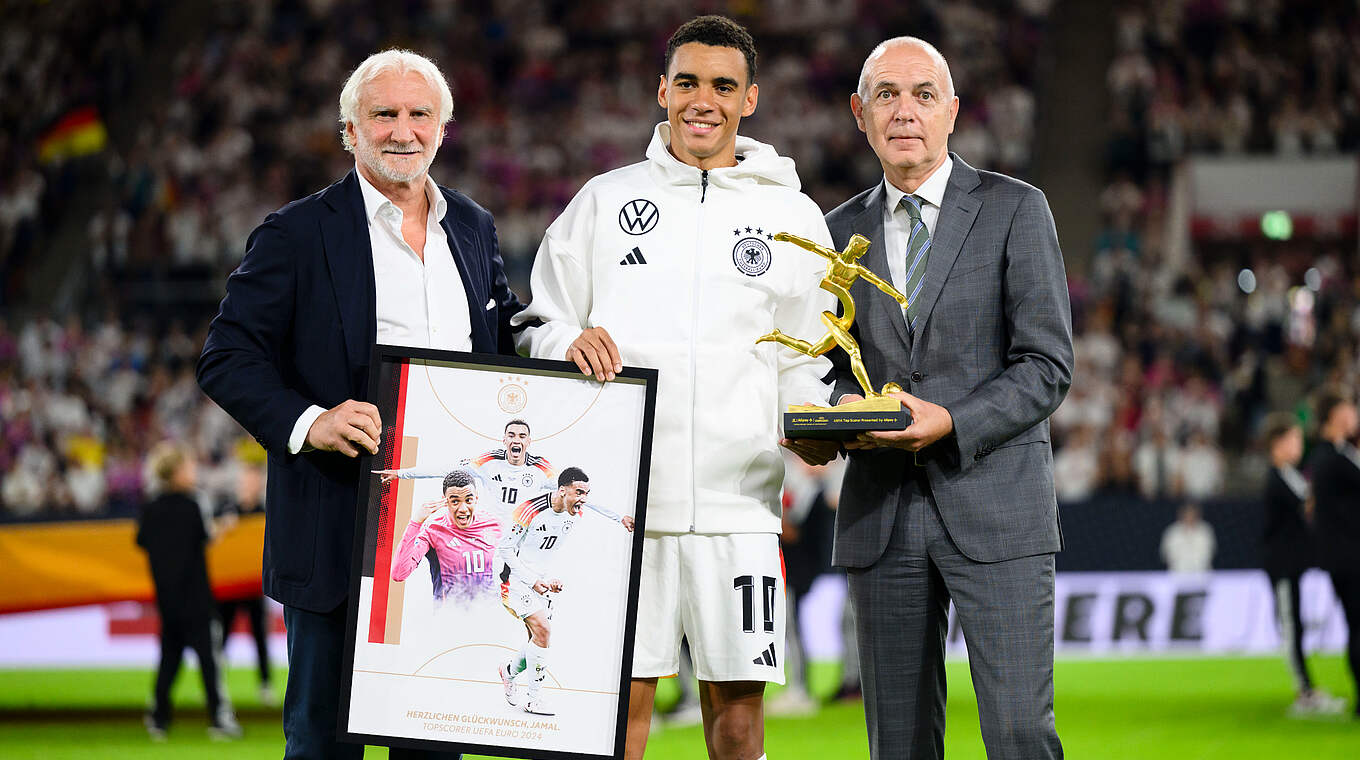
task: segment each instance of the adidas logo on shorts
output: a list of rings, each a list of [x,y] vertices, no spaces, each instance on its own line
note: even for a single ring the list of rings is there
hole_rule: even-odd
[[[774,644],[772,643],[762,653],[753,659],[753,664],[770,666],[772,667],[777,666],[777,662]]]

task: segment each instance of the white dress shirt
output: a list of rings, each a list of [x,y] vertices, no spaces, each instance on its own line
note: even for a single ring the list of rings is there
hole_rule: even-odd
[[[1202,520],[1190,525],[1178,520],[1164,531],[1160,548],[1161,555],[1169,570],[1174,573],[1202,573],[1211,570],[1213,557],[1216,551],[1216,541],[1214,532],[1211,526]]]
[[[905,193],[884,177],[885,195],[883,249],[888,261],[890,282],[899,292],[904,292],[906,269],[906,258],[912,225],[908,212],[900,206]],[[922,200],[921,217],[933,239],[944,196],[953,165],[952,157],[946,155],[946,160],[921,184],[913,195]]]
[[[375,274],[377,343],[460,351],[471,351],[470,321],[465,289],[441,222],[447,212],[447,202],[432,179],[426,177],[426,193],[430,206],[426,224],[426,237],[423,260],[405,241],[401,232],[403,212],[366,179],[361,172],[356,172],[364,201]],[[325,409],[314,404],[299,417],[290,436],[289,453],[301,452],[309,428]]]

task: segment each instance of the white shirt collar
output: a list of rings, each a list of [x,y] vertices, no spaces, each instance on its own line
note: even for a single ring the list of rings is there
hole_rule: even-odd
[[[365,206],[367,220],[371,225],[378,212],[388,204],[395,208],[395,204],[365,178],[363,174],[356,168],[355,173],[358,178]],[[432,179],[426,174],[426,194],[434,213],[435,222],[442,222],[447,210],[447,202],[442,193]]]
[[[934,206],[938,209],[942,207],[942,203],[952,169],[953,164],[952,157],[946,154],[946,160],[921,184],[913,195]],[[887,194],[887,208],[893,210],[897,208],[906,194],[884,176],[884,184]]]
[[[1360,451],[1353,445],[1347,441],[1344,441],[1337,445],[1337,450],[1344,456],[1351,461],[1354,466],[1360,469]]]
[[[1291,465],[1284,465],[1277,468],[1281,478],[1285,483],[1295,494],[1299,499],[1306,499],[1308,495],[1308,482],[1295,466]]]

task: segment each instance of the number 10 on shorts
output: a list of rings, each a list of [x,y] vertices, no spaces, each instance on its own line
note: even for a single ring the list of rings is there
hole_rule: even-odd
[[[734,590],[738,590],[742,593],[743,615],[743,631],[749,633],[756,633],[754,618],[755,577],[751,575],[736,576],[733,582]],[[775,609],[776,579],[770,576],[762,576],[763,629],[764,633],[775,633],[775,623],[774,619]]]

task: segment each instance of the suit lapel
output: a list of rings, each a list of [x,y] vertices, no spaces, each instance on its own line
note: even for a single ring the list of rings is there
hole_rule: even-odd
[[[461,278],[467,302],[473,350],[494,352],[495,348],[486,319],[485,301],[489,296],[475,285],[485,278],[473,277],[470,254],[477,250],[477,243],[469,226],[456,218],[458,207],[446,194],[447,212],[440,223],[446,235],[451,253]]]
[[[866,198],[865,207],[851,223],[851,233],[858,232],[869,238],[872,244],[862,261],[866,267],[885,280],[891,283],[891,277],[884,240],[884,202],[885,190],[881,182]],[[904,345],[911,346],[911,337],[900,307],[871,284],[861,282],[864,292],[877,296],[857,305],[862,314],[867,314],[870,309],[885,308],[888,313],[887,319],[893,326]]]
[[[969,193],[981,183],[976,171],[957,156],[953,155],[954,164],[931,242],[930,254],[920,296],[921,302],[917,335],[921,335],[928,326],[930,316],[947,278],[976,219],[982,201]]]
[[[319,224],[327,266],[338,308],[349,367],[368,364],[370,348],[376,341],[376,290],[367,218],[357,176],[353,169],[345,178],[325,191],[324,200],[336,216]]]

